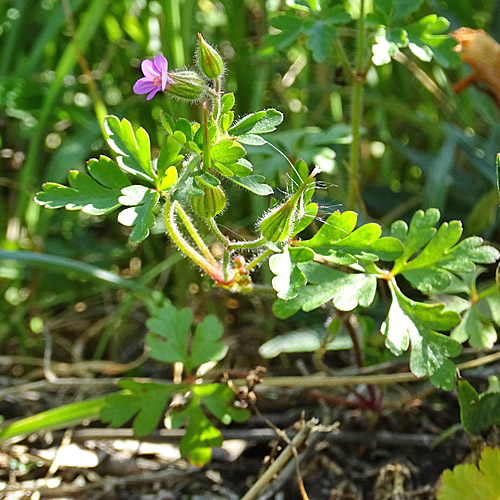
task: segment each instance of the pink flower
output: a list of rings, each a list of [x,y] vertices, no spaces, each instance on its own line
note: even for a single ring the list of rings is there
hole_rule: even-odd
[[[164,91],[168,85],[172,80],[168,75],[168,61],[163,55],[159,55],[154,58],[154,62],[148,59],[144,59],[141,64],[141,67],[144,77],[140,79],[134,84],[133,89],[134,93],[139,94],[147,94],[147,100],[151,100],[156,94],[160,90]]]

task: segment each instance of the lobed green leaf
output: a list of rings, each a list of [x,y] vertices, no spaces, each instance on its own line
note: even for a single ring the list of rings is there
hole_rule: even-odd
[[[460,410],[461,422],[466,432],[470,434],[479,434],[495,425],[500,425],[500,392],[493,387],[491,381],[497,377],[490,377],[490,388],[485,392],[480,394],[474,389],[470,383],[465,380],[459,380],[457,390],[458,399]]]
[[[392,303],[387,318],[381,328],[382,333],[386,336],[386,345],[396,357],[400,355],[411,346],[410,361],[410,369],[418,377],[429,375],[433,384],[446,390],[451,390],[454,386],[456,367],[448,358],[459,356],[461,349],[460,343],[450,337],[437,332],[451,329],[460,322],[460,316],[455,311],[445,310],[445,304],[427,304],[416,302],[408,298],[401,293],[394,281],[390,281],[389,285],[392,297]]]
[[[120,196],[119,201],[122,205],[130,205],[130,207],[123,210],[118,214],[118,220],[123,226],[134,227],[130,235],[131,240],[137,243],[142,242],[149,234],[150,229],[155,222],[156,217],[154,211],[159,200],[160,194],[156,191],[145,186],[139,185],[134,185],[122,189],[122,196]]]
[[[401,274],[423,293],[443,290],[450,284],[453,273],[473,273],[476,268],[475,264],[484,264],[496,262],[500,257],[500,253],[492,246],[482,246],[482,239],[478,237],[470,237],[458,243],[462,233],[462,224],[458,221],[452,221],[448,223],[443,223],[437,232],[434,226],[439,219],[439,211],[435,209],[428,209],[425,213],[421,211],[414,213],[409,229],[403,221],[397,221],[391,228],[392,235],[398,238],[403,244],[405,249],[403,255],[396,260],[392,271],[393,275]]]
[[[375,261],[380,259],[385,260],[393,260],[402,254],[402,245],[396,238],[388,237],[381,238],[382,230],[379,225],[372,223],[366,224],[354,230],[357,219],[357,213],[349,211],[345,212],[335,211],[324,223],[314,237],[308,240],[294,242],[294,246],[308,247],[328,262],[345,265],[352,265],[361,260]]]
[[[273,288],[277,291],[277,295],[280,299],[287,300],[296,297],[299,291],[307,282],[306,277],[299,267],[300,264],[312,261],[314,257],[314,252],[307,248],[292,248],[285,246],[283,252],[272,256],[269,261],[269,265],[272,272],[276,275],[272,281]]]
[[[130,122],[124,118],[120,121],[116,116],[108,115],[105,119],[104,124],[105,130],[108,135],[108,144],[113,151],[118,154],[117,161],[121,168],[127,172],[145,181],[153,183],[156,178],[156,175],[153,170],[151,161],[150,142],[147,132],[142,128],[137,129],[135,133]]]
[[[112,394],[106,398],[106,404],[101,408],[100,417],[103,422],[109,423],[114,427],[120,427],[133,418],[133,428],[135,436],[144,436],[153,432],[162,418],[165,411],[166,406],[169,401],[174,390],[178,390],[178,387],[164,385],[153,383],[140,383],[130,380],[124,380],[119,382],[120,387],[127,391],[123,393]]]
[[[147,321],[147,326],[152,332],[147,335],[146,342],[151,349],[150,356],[155,359],[169,363],[182,362],[187,373],[191,373],[196,368],[209,361],[218,361],[224,357],[227,351],[227,346],[219,340],[224,330],[219,320],[213,315],[206,316],[202,322],[198,324],[192,337],[190,336],[192,319],[192,313],[190,309],[186,308],[178,310],[170,304],[166,304],[163,308],[159,309],[155,315]]]
[[[130,182],[114,161],[104,156],[100,156],[99,159],[90,159],[87,165],[89,175],[75,171],[70,171],[68,177],[70,187],[55,183],[48,182],[43,185],[43,191],[38,193],[34,199],[37,203],[50,209],[63,208],[70,210],[79,210],[90,215],[101,215],[111,212],[120,206],[119,198],[121,189],[130,186]]]
[[[362,274],[347,274],[317,263],[312,262],[298,266],[304,274],[309,284],[299,289],[297,295],[289,301],[278,300],[273,303],[273,312],[279,318],[284,319],[292,315],[301,309],[306,312],[313,310],[330,301],[338,310],[347,311],[355,309],[358,305],[364,307],[370,306],[375,296],[377,279],[374,275]]]

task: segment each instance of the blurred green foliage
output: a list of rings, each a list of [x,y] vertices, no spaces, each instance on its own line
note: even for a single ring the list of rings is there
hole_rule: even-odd
[[[342,35],[349,58],[354,58],[355,41],[348,28],[327,28],[318,6],[330,6],[329,17],[335,16],[335,7],[356,2],[306,2],[287,0],[39,0],[16,0],[0,3],[0,222],[3,249],[39,251],[81,261],[128,277],[141,276],[141,283],[163,291],[178,306],[190,304],[199,315],[215,311],[221,318],[228,314],[226,303],[206,293],[211,287],[187,261],[164,260],[176,253],[166,241],[161,226],[152,227],[153,236],[139,246],[129,243],[121,228],[103,215],[46,211],[31,200],[44,181],[64,182],[70,169],[86,172],[86,159],[111,154],[103,137],[99,119],[105,112],[130,119],[135,129],[139,124],[150,132],[153,157],[167,139],[159,117],[163,110],[175,117],[201,118],[201,110],[162,96],[148,102],[131,92],[133,83],[141,76],[140,60],[162,52],[173,69],[192,65],[198,31],[223,54],[227,65],[226,91],[236,94],[236,116],[271,107],[283,112],[286,120],[267,146],[248,149],[256,174],[262,174],[274,188],[290,185],[287,161],[273,146],[280,148],[294,164],[299,158],[322,167],[322,188],[316,200],[325,218],[345,203],[347,187],[346,163],[350,140],[349,80],[336,52],[323,43]],[[402,58],[369,69],[365,86],[361,154],[361,188],[367,215],[387,225],[399,218],[408,220],[417,208],[439,207],[444,220],[462,219],[466,235],[477,234],[499,241],[498,198],[494,165],[500,142],[499,112],[489,97],[473,87],[456,96],[450,86],[470,71],[464,64],[449,70],[434,61],[423,62],[401,45]],[[88,281],[69,267],[57,276],[44,264],[23,265],[0,259],[0,343],[6,351],[41,355],[45,337],[30,328],[30,318],[41,317],[55,339],[57,356],[78,359],[71,338],[79,338],[86,357],[128,359],[142,349],[143,306],[131,292],[112,290],[96,281]],[[500,1],[429,0],[402,11],[405,27],[432,13],[450,20],[452,30],[462,26],[484,29],[500,41]],[[251,225],[267,206],[267,201],[234,187],[230,220],[220,218],[232,232],[249,236],[253,230]],[[261,318],[263,341],[269,338],[277,320]],[[262,281],[270,281],[269,271],[261,269]],[[238,312],[245,319],[254,313]],[[99,327],[100,318],[108,319]]]

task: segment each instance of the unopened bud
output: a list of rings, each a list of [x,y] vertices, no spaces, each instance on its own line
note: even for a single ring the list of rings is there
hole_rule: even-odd
[[[224,64],[222,58],[213,46],[212,46],[206,42],[200,33],[198,33],[199,41],[198,51],[197,55],[199,67],[208,78],[213,79],[220,77],[224,71]]]
[[[268,213],[260,223],[260,229],[261,233],[268,241],[276,243],[286,240],[289,236],[293,228],[293,224],[297,203],[294,199],[290,199],[282,205]]]
[[[294,194],[284,203],[278,207],[271,210],[262,220],[260,224],[260,230],[262,235],[270,242],[276,243],[284,241],[289,238],[292,232],[297,213],[297,208],[300,200],[304,193],[308,189],[314,189],[314,178],[320,171],[317,166],[306,179],[302,183]]]
[[[206,84],[200,75],[194,71],[186,70],[169,72],[168,77],[169,75],[170,82],[165,90],[168,93],[181,99],[189,101],[198,101],[203,95],[206,89]]]

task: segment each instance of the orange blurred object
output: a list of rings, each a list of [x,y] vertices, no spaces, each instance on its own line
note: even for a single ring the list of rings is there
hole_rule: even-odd
[[[497,106],[500,110],[500,45],[490,36],[485,31],[462,27],[451,33],[458,43],[456,49],[461,55],[461,59],[472,67],[473,73],[454,84],[453,89],[457,94],[466,89],[468,86],[477,82],[482,82],[488,85],[492,96],[495,100]]]

